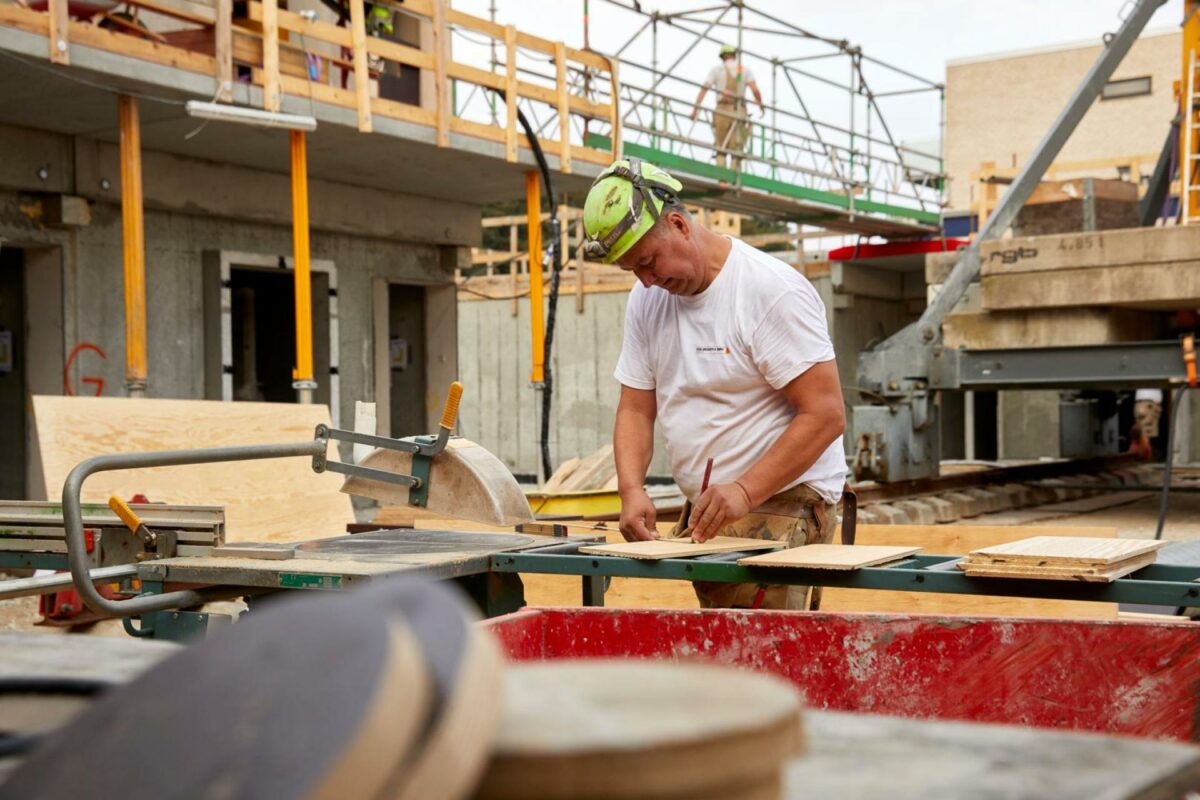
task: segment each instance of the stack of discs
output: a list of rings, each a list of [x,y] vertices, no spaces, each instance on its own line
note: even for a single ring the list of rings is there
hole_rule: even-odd
[[[493,755],[476,796],[484,800],[554,800],[590,798],[656,800],[670,798],[741,800],[780,797],[784,763],[799,753],[802,743],[799,695],[789,683],[766,675],[710,665],[631,661],[584,660],[511,665],[506,669],[504,706]]]
[[[118,797],[323,798],[460,798],[470,792],[485,762],[500,704],[499,656],[487,635],[474,627],[460,597],[444,584],[397,580],[363,591],[280,600],[212,637],[180,651],[124,686],[108,691],[77,718],[35,749],[0,788],[0,798]]]

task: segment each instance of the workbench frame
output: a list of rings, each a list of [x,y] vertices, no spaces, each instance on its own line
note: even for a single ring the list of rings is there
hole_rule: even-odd
[[[563,545],[552,552],[528,553],[515,552],[492,555],[491,572],[569,575],[579,575],[583,582],[584,605],[602,606],[606,579],[616,577],[759,584],[817,586],[856,589],[888,590],[1019,597],[1179,607],[1200,606],[1200,565],[1153,564],[1106,584],[1077,581],[970,577],[955,566],[962,556],[915,555],[893,565],[841,570],[740,566],[736,562],[750,553],[729,553],[685,559],[642,560],[620,557],[579,554],[577,545]]]

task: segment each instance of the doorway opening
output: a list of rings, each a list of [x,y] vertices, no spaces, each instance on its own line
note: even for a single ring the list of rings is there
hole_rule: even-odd
[[[427,372],[426,322],[425,317],[425,290],[423,286],[388,284],[388,349],[390,428],[392,437],[429,434],[426,406]]]
[[[26,474],[27,470],[27,434],[25,342],[26,322],[24,268],[23,250],[0,247],[0,454],[0,500],[22,500],[27,498]]]

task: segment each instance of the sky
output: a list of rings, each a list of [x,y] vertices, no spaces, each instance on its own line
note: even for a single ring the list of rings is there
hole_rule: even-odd
[[[973,0],[748,0],[748,5],[831,39],[846,39],[869,55],[936,82],[943,82],[947,60],[1087,40],[1098,41],[1105,32],[1117,30],[1122,15],[1132,8],[1132,0],[1005,0],[995,3]],[[452,0],[456,9],[487,18],[490,3],[495,3],[498,22],[577,47],[582,45],[583,0]],[[935,93],[893,97],[879,102],[896,138],[909,142],[936,140],[939,123]],[[645,19],[603,0],[590,0],[592,48],[611,53],[629,37]],[[765,34],[748,33],[744,44],[747,52],[783,58],[815,52],[812,43]],[[798,87],[815,117],[846,121],[848,104],[828,93],[818,81]],[[715,45],[702,44],[675,71],[696,81],[715,61]],[[718,5],[713,0],[641,0],[642,9],[667,13]],[[1183,0],[1167,0],[1155,14],[1147,30],[1161,30],[1179,26]],[[660,65],[673,61],[691,39],[660,27]],[[867,75],[875,92],[916,86],[911,80],[877,69]],[[827,62],[804,62],[815,73],[845,79],[849,73],[845,58]],[[650,36],[644,33],[626,52],[626,56],[649,64]],[[758,84],[768,93],[770,65],[758,67]],[[676,85],[675,94],[691,91]],[[784,86],[779,94],[791,94]]]

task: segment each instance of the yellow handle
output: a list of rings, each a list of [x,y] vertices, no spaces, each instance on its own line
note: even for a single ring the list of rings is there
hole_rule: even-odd
[[[131,532],[136,533],[143,523],[134,511],[130,508],[128,504],[120,498],[114,495],[109,498],[108,504],[110,508],[122,521],[127,526]]]
[[[443,412],[442,418],[440,426],[448,430],[452,430],[456,422],[459,406],[463,391],[463,385],[459,382],[455,380],[450,386]]]

